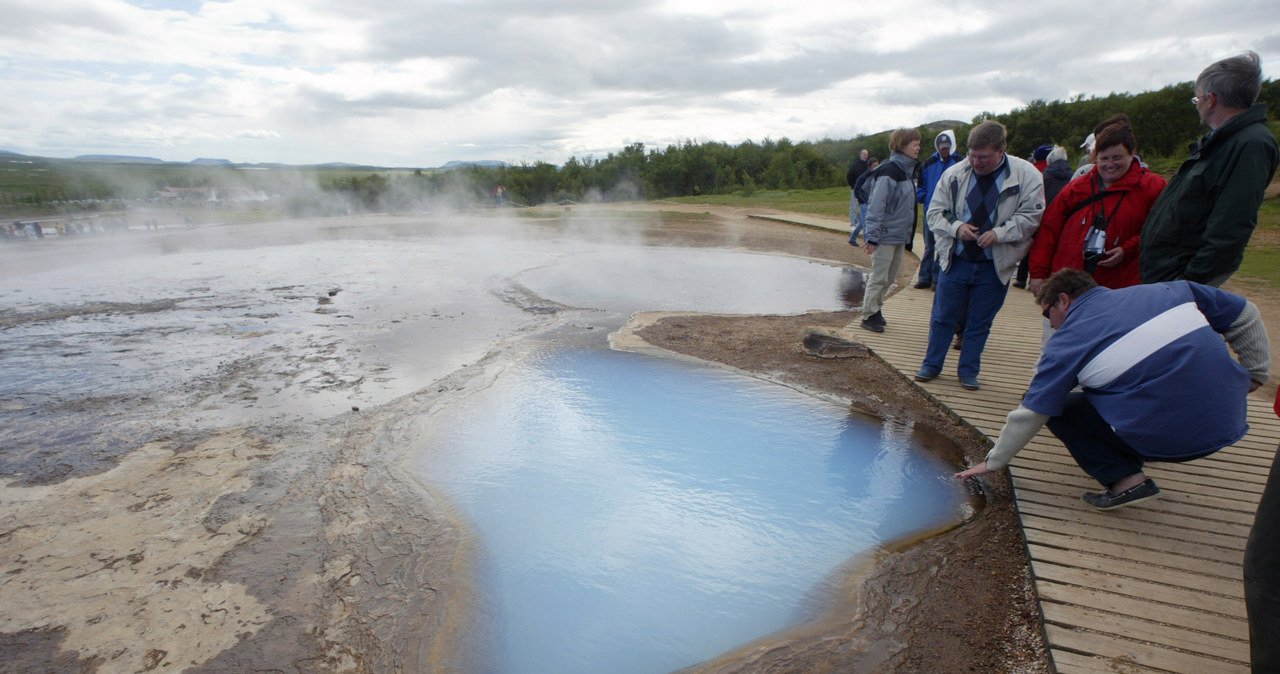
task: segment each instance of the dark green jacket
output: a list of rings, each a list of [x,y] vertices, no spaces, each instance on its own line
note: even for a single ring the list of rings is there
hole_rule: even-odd
[[[1280,154],[1276,140],[1266,126],[1266,104],[1255,104],[1191,146],[1190,155],[1153,205],[1143,228],[1140,244],[1140,273],[1143,284],[1183,279],[1203,283],[1220,280],[1237,270],[1257,222],[1257,212],[1276,170]]]

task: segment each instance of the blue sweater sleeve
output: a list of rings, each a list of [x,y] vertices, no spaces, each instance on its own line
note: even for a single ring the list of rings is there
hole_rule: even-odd
[[[1199,310],[1206,318],[1216,332],[1225,333],[1240,315],[1244,309],[1246,301],[1244,297],[1217,288],[1188,281],[1183,281],[1189,286]]]

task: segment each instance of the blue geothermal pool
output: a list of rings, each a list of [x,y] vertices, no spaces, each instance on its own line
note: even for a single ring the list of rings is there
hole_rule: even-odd
[[[894,537],[943,525],[958,518],[966,498],[943,464],[921,450],[910,428],[850,414],[845,408],[777,385],[717,369],[604,349],[550,347],[504,373],[493,386],[437,414],[423,461],[423,471],[459,503],[476,528],[485,552],[483,577],[497,617],[490,654],[501,672],[662,672],[690,665],[811,617],[816,586],[845,561]]]

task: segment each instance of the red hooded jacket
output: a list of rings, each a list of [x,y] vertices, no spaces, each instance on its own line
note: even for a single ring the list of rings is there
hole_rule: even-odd
[[[1114,289],[1140,284],[1140,275],[1138,258],[1140,233],[1150,208],[1167,183],[1164,178],[1145,169],[1135,159],[1126,174],[1110,187],[1106,196],[1077,210],[1077,206],[1101,190],[1096,166],[1087,173],[1068,184],[1047,208],[1030,251],[1029,276],[1033,279],[1044,279],[1062,268],[1084,269],[1084,241],[1097,213],[1107,218],[1106,250],[1121,246],[1124,250],[1124,258],[1119,266],[1109,268],[1098,266],[1093,275],[1099,285]]]

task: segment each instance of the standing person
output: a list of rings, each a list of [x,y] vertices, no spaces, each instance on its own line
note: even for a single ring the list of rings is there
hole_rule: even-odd
[[[1006,466],[1044,425],[1061,440],[1079,466],[1105,488],[1082,496],[1085,503],[1098,510],[1111,510],[1157,497],[1161,490],[1142,470],[1147,461],[1184,462],[1203,457],[1238,441],[1248,431],[1246,397],[1269,379],[1270,345],[1258,308],[1243,297],[1205,285],[1182,281],[1133,286],[1117,290],[1101,287],[1084,271],[1068,268],[1057,272],[1044,283],[1036,298],[1055,329],[1022,402],[1010,414],[986,460],[956,475],[957,479],[988,473]],[[1233,359],[1227,345],[1239,355],[1239,362]]]
[[[1139,263],[1139,242],[1147,216],[1165,186],[1165,179],[1144,168],[1135,160],[1136,138],[1126,115],[1120,114],[1106,120],[1096,135],[1096,161],[1088,173],[1070,183],[1047,208],[1030,251],[1030,288],[1034,293],[1048,277],[1062,268],[1069,267],[1089,272],[1101,286],[1114,289],[1140,284]]]
[[[1048,164],[1048,156],[1054,146],[1046,144],[1037,147],[1033,152],[1031,160],[1036,169],[1043,174]]]
[[[1064,147],[1055,144],[1046,156],[1046,167],[1042,174],[1045,194],[1046,210],[1046,216],[1055,199],[1066,185],[1072,180],[1072,170],[1067,159],[1067,153]],[[1031,249],[1020,261],[1013,286],[1019,288],[1026,288],[1029,276]],[[1037,231],[1036,240],[1045,226],[1042,218],[1041,228]],[[1033,241],[1032,250],[1036,246]]]
[[[953,130],[944,130],[935,137],[935,151],[922,165],[916,193],[918,202],[927,210],[938,181],[945,170],[956,164],[960,158],[954,151],[956,147],[956,140]],[[914,287],[920,289],[936,286],[936,280],[939,272],[935,252],[935,238],[930,228],[926,226],[923,232],[925,248],[921,256],[917,282]]]
[[[858,234],[862,232],[865,225],[865,214],[858,214],[861,209],[861,204],[857,198],[856,189],[857,179],[869,170],[868,160],[869,154],[867,149],[861,149],[858,159],[851,163],[846,175],[846,179],[851,191],[849,213],[851,228],[851,236],[848,242],[852,245],[857,245]]]
[[[1257,674],[1280,671],[1280,546],[1276,543],[1280,535],[1280,449],[1279,447],[1257,509],[1244,554],[1244,587],[1249,628],[1252,671]],[[1278,391],[1274,407],[1275,413],[1280,416],[1280,391]]]
[[[874,332],[884,332],[887,323],[881,311],[885,295],[899,273],[905,249],[913,238],[916,222],[916,201],[915,178],[921,138],[919,131],[914,129],[897,129],[891,135],[889,144],[892,156],[885,163],[865,176],[864,181],[872,181],[868,189],[866,240],[864,248],[871,257],[872,267],[864,293],[861,327]]]
[[[1260,57],[1251,51],[1211,64],[1198,76],[1192,101],[1202,121],[1211,131],[1191,146],[1191,153],[1152,208],[1141,239],[1141,280],[1145,283],[1184,279],[1219,287],[1238,268],[1257,221],[1257,212],[1280,159],[1280,149],[1267,126],[1266,104],[1255,104],[1261,85]]]
[[[1042,176],[1028,161],[1005,154],[1006,130],[1002,124],[989,120],[972,127],[968,138],[966,158],[943,173],[925,216],[935,236],[940,273],[933,306],[926,355],[915,380],[930,381],[941,373],[953,332],[963,313],[966,323],[957,371],[963,388],[977,390],[982,355],[992,323],[1007,294],[1008,284],[1038,227],[1044,208]]]

